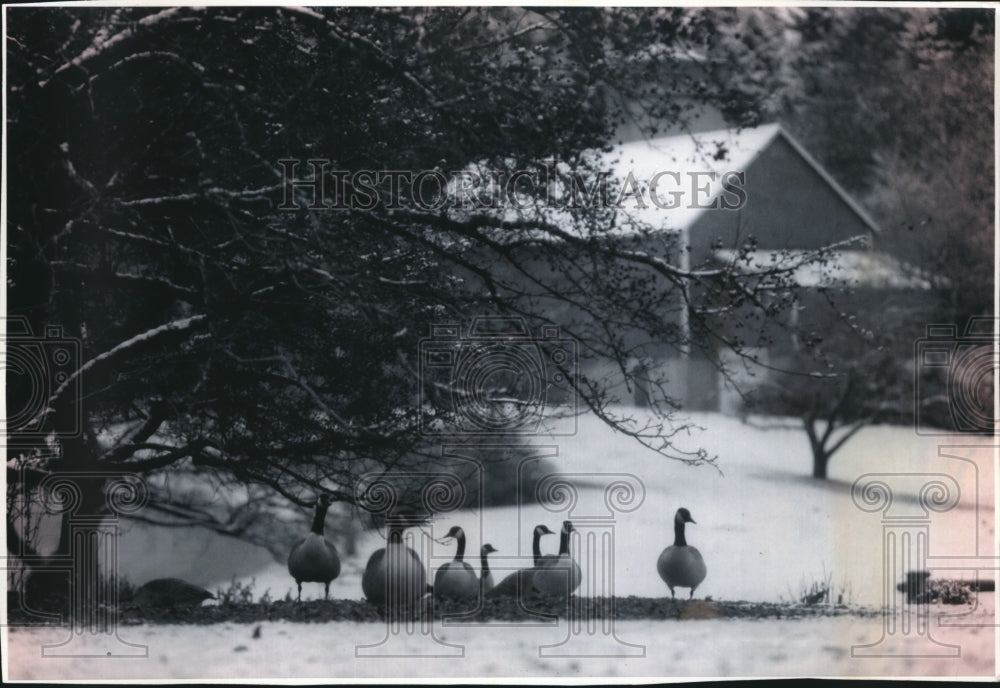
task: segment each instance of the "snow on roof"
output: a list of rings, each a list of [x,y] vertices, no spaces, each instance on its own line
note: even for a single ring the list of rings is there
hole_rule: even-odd
[[[745,172],[758,156],[778,138],[785,140],[793,149],[873,232],[878,232],[877,226],[870,217],[808,152],[777,123],[744,129],[722,129],[693,133],[684,133],[647,140],[629,142],[618,146],[604,157],[618,179],[625,179],[630,171],[637,181],[651,181],[655,175],[667,171],[679,172],[683,178],[681,186],[688,186],[681,208],[664,209],[650,203],[643,209],[627,203],[622,210],[637,221],[662,229],[681,229],[690,226],[706,209],[723,193],[723,176],[728,172]],[[698,186],[706,189],[693,196],[691,175],[696,175]],[[714,180],[706,173],[714,173]],[[663,196],[668,192],[661,191],[658,195]]]
[[[723,192],[723,175],[728,172],[744,172],[753,161],[782,132],[779,125],[771,124],[744,130],[725,129],[696,133],[686,133],[646,140],[627,142],[602,155],[603,162],[612,169],[616,180],[627,180],[630,173],[641,186],[646,185],[645,207],[640,207],[636,199],[624,198],[619,208],[623,232],[628,232],[630,225],[644,224],[657,229],[684,229],[692,224]],[[662,208],[649,200],[652,193],[663,205],[673,205],[671,191],[685,194],[677,197],[677,207]],[[695,194],[693,185],[701,189]],[[647,189],[655,183],[657,189]]]
[[[792,274],[793,282],[802,287],[864,287],[886,289],[903,289],[926,290],[942,286],[942,278],[931,275],[882,252],[863,250],[836,251],[824,262],[805,262],[808,257],[815,255],[815,251],[789,251],[760,250],[748,252],[749,261],[740,260],[741,252],[730,249],[719,249],[714,252],[715,259],[724,265],[731,265],[743,272],[748,273],[801,263]]]
[[[744,180],[735,179],[726,173],[742,173],[778,138],[783,138],[873,232],[879,232],[874,222],[808,153],[776,123],[751,128],[739,129],[726,128],[694,133],[689,132],[619,144],[608,151],[592,150],[582,153],[581,160],[587,168],[608,170],[606,203],[614,210],[611,231],[614,235],[627,236],[650,231],[681,231],[689,227],[709,208],[742,202],[732,189],[743,185]],[[562,178],[553,186],[543,183],[535,187],[543,192],[522,207],[500,193],[501,202],[484,210],[510,223],[543,220],[576,233],[566,206],[550,202],[549,192],[553,187],[562,189],[554,198],[566,198],[566,182],[576,171],[564,162],[556,161],[553,168]],[[460,173],[448,184],[451,197],[463,198],[460,190],[468,180]],[[485,164],[473,164],[463,174],[490,180],[490,171]],[[586,191],[594,190],[594,180],[590,177]]]

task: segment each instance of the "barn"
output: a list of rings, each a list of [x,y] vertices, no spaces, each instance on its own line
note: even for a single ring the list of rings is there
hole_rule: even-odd
[[[658,138],[623,143],[606,156],[619,187],[635,192],[620,196],[617,231],[623,242],[678,246],[673,257],[683,268],[696,269],[729,266],[736,270],[760,270],[776,264],[803,264],[792,273],[796,294],[784,316],[799,324],[811,317],[829,317],[815,302],[831,292],[840,292],[848,308],[873,303],[891,304],[893,308],[912,309],[928,299],[919,294],[934,287],[934,279],[875,249],[880,229],[869,215],[780,124],[769,124],[753,128],[684,132]],[[651,371],[650,377],[670,380],[666,393],[686,409],[740,413],[742,393],[765,381],[767,370],[735,359],[724,345],[688,350],[647,347],[642,357],[631,361],[632,370]],[[749,355],[765,364],[778,366],[802,344],[778,327],[758,341],[743,342]],[[649,395],[642,385],[626,387],[623,382],[615,391],[620,399],[644,405]],[[592,360],[582,372],[605,380],[614,375],[613,366]],[[824,247],[833,247],[820,263],[804,264]],[[680,308],[677,313],[678,327],[688,328],[690,315]],[[810,325],[822,330],[824,323],[820,320]]]

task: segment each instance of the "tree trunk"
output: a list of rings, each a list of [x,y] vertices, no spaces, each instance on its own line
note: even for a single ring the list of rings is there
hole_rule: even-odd
[[[830,457],[821,447],[817,447],[813,446],[813,464],[812,477],[818,479],[827,479],[827,468]]]
[[[817,432],[814,423],[816,419],[811,414],[803,418],[803,425],[809,439],[813,460],[813,464],[812,477],[818,479],[827,479],[827,467],[831,454],[827,452],[823,445],[823,441]]]

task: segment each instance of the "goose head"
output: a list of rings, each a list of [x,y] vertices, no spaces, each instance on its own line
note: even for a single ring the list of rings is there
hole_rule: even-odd
[[[692,518],[690,513],[687,508],[682,507],[677,510],[675,517],[675,523],[696,523],[696,521]]]
[[[492,553],[498,552],[498,550],[494,548],[491,544],[487,543],[481,547],[481,556],[485,556]]]
[[[571,522],[572,521],[567,520],[563,522],[562,529],[562,533],[568,534],[575,531],[575,529]]]
[[[550,534],[556,534],[547,527],[548,526],[542,525],[537,525],[534,530],[534,535],[539,538],[541,535]]]
[[[327,509],[331,506],[332,502],[332,497],[329,493],[321,492],[316,501],[315,506],[318,509]]]
[[[452,526],[445,536],[445,538],[453,538],[457,539],[460,538],[464,538],[464,531],[461,527],[457,526]]]

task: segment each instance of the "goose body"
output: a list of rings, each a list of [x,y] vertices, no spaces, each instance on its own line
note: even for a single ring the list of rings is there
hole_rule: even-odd
[[[532,580],[533,589],[539,594],[547,597],[562,598],[568,598],[580,584],[582,577],[581,569],[570,553],[570,541],[571,533],[575,530],[571,522],[567,520],[563,524],[560,536],[560,547],[559,554],[553,557],[543,557]]]
[[[435,598],[442,599],[470,600],[478,598],[480,586],[479,581],[473,569],[464,559],[466,541],[463,529],[457,526],[453,526],[445,537],[454,538],[457,542],[456,554],[453,560],[443,565],[437,570],[434,580],[433,591]]]
[[[685,523],[695,523],[687,509],[682,507],[676,512],[674,522],[675,537],[674,544],[663,550],[658,559],[657,566],[658,573],[670,589],[673,598],[675,594],[674,587],[683,587],[690,588],[689,597],[693,597],[694,591],[707,576],[707,568],[704,560],[698,549],[687,544],[685,536]]]
[[[133,596],[132,603],[140,607],[192,607],[200,605],[205,599],[215,599],[214,595],[200,587],[177,578],[165,578],[152,580],[139,587]]]
[[[533,532],[533,567],[516,571],[508,575],[487,593],[487,597],[518,596],[523,598],[533,594],[532,580],[543,559],[540,549],[540,541],[542,536],[548,534],[554,534],[546,525],[537,525]]]
[[[379,549],[370,556],[362,579],[362,589],[367,600],[376,605],[390,607],[394,609],[413,608],[428,590],[424,566],[417,553],[402,542],[403,526],[390,526],[388,540],[385,548]]]
[[[341,564],[337,548],[324,537],[325,518],[331,501],[328,495],[322,494],[316,504],[313,524],[311,532],[294,546],[288,558],[288,570],[296,582],[298,589],[298,599],[301,600],[302,582],[322,582],[325,587],[325,599],[328,599],[330,582],[340,576]]]
[[[494,576],[489,568],[488,555],[497,551],[491,544],[487,543],[482,546],[480,553],[481,573],[480,572],[479,583],[480,592],[483,596],[495,587]]]

